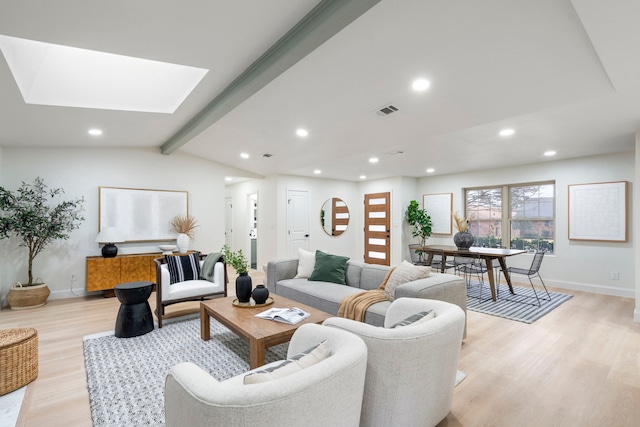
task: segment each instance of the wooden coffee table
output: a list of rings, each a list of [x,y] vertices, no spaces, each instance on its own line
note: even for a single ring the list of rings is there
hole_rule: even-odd
[[[271,295],[274,302],[268,306],[250,307],[238,307],[231,304],[236,297],[217,298],[201,302],[200,311],[201,338],[206,341],[210,339],[210,317],[214,318],[238,335],[248,341],[250,357],[250,370],[264,365],[264,357],[266,348],[289,341],[297,328],[305,323],[321,323],[332,315],[292,300],[276,295]],[[279,322],[255,317],[255,314],[274,308],[288,308],[297,307],[310,313],[311,316],[294,325]]]

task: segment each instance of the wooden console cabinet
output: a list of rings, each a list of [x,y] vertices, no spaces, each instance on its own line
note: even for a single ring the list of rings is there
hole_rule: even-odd
[[[86,258],[86,288],[87,292],[113,289],[118,284],[127,282],[142,281],[150,281],[155,283],[156,279],[155,264],[153,260],[158,257],[162,257],[162,253],[156,253],[128,254],[118,256],[111,258],[105,258],[101,256],[90,256]]]

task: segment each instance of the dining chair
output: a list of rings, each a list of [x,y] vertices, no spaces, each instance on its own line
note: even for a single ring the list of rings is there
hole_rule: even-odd
[[[469,290],[472,286],[471,281],[474,275],[477,279],[479,288],[479,294],[477,298],[482,302],[483,302],[482,294],[484,282],[484,275],[487,271],[486,263],[482,258],[476,255],[470,256],[454,256],[454,262],[456,273],[463,275],[467,283],[467,287]]]
[[[540,298],[539,298],[533,283],[531,279],[535,277],[539,278],[548,297],[547,299],[541,298],[549,302],[551,299],[550,295],[539,273],[539,270],[544,257],[545,253],[544,251],[536,251],[533,258],[531,265],[528,269],[513,267],[508,267],[507,272],[509,275],[514,274],[526,275],[528,278],[539,306],[541,305]],[[500,275],[498,275],[498,287],[499,285]]]
[[[455,264],[449,261],[444,261],[444,269],[442,268],[443,260],[445,260],[444,251],[433,251],[432,259],[430,265],[433,271],[441,272],[441,270],[445,272],[450,269],[455,269]]]

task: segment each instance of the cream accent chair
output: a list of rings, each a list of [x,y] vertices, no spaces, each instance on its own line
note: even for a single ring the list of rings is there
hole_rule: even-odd
[[[316,364],[284,377],[262,383],[243,385],[244,374],[219,382],[193,363],[182,363],[172,367],[165,379],[165,410],[166,426],[216,426],[277,427],[290,426],[319,427],[334,426],[355,427],[359,424],[366,369],[367,348],[361,338],[344,331],[315,324],[304,324],[294,333],[288,349],[288,359],[326,340],[331,350],[330,356]],[[260,370],[278,363],[278,361],[253,370]]]
[[[170,284],[170,273],[164,257],[154,259],[156,267],[156,308],[155,312],[158,320],[158,328],[162,328],[162,322],[165,307],[172,304],[189,301],[200,300],[216,297],[227,297],[227,275],[225,264],[220,261],[215,264],[213,278],[213,282],[205,280],[191,280]],[[202,267],[206,254],[200,254],[200,267]]]
[[[381,426],[424,427],[437,425],[450,412],[465,321],[465,314],[459,306],[447,302],[415,298],[400,298],[393,301],[386,314],[384,327],[377,327],[348,319],[335,317],[325,320],[324,325],[349,331],[361,337],[367,344],[368,356],[365,392],[360,427]],[[406,326],[389,329],[393,325],[412,315],[427,310],[433,310],[436,316],[432,319],[424,318]]]

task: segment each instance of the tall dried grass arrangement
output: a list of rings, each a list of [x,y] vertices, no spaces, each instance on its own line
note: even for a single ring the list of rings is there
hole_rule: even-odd
[[[189,215],[179,215],[174,217],[171,221],[171,230],[178,233],[186,234],[191,240],[195,240],[195,236],[194,229],[199,226],[196,219]]]
[[[470,224],[470,220],[472,220],[473,216],[472,214],[469,218],[470,219],[464,219],[466,218],[462,217],[456,212],[453,216],[453,217],[455,221],[455,225],[456,229],[460,232],[467,232]]]

